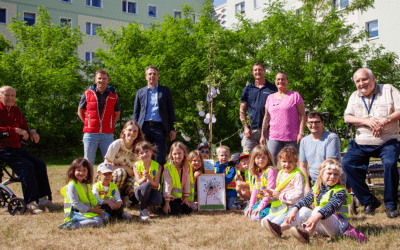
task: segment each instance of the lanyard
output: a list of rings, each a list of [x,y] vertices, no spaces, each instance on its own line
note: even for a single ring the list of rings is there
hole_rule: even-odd
[[[363,96],[361,97],[367,110],[368,114],[368,116],[370,112],[375,98],[375,94],[374,94],[371,101],[369,109],[368,107]]]

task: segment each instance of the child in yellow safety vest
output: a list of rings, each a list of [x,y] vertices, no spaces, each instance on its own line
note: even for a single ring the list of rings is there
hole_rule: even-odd
[[[271,207],[268,215],[261,221],[261,225],[264,226],[267,220],[279,225],[283,223],[285,218],[288,213],[290,207],[291,207],[304,196],[305,176],[303,172],[296,167],[298,160],[298,155],[296,149],[290,146],[282,149],[279,153],[277,158],[282,168],[279,172],[276,181],[276,189],[266,189],[259,192],[265,197],[270,197],[274,199],[271,202]]]
[[[61,189],[61,193],[64,197],[64,223],[57,227],[61,229],[76,229],[82,227],[94,227],[103,225],[103,220],[101,216],[103,213],[98,203],[91,190],[92,176],[92,169],[89,162],[83,158],[77,158],[72,163],[67,172],[67,185]]]
[[[152,155],[156,152],[156,147],[150,143],[146,141],[142,141],[136,145],[135,150],[136,155],[139,160],[133,166],[134,175],[136,180],[135,185],[135,196],[136,200],[140,202],[140,213],[139,218],[142,220],[146,220],[150,218],[147,208],[149,206],[157,206],[161,205],[162,197],[159,190],[160,184],[160,178],[162,170],[161,165],[151,159]]]
[[[117,185],[111,182],[113,176],[112,163],[101,163],[97,168],[98,179],[99,181],[94,184],[92,188],[93,195],[97,198],[98,203],[105,212],[103,214],[103,218],[108,217],[115,217],[129,219],[133,217],[128,213],[123,211],[122,200]]]
[[[249,171],[252,179],[251,184],[252,188],[252,192],[249,204],[245,209],[244,212],[245,217],[250,217],[252,220],[259,221],[263,218],[268,215],[270,208],[271,197],[262,197],[261,192],[266,189],[274,189],[276,185],[276,181],[277,171],[274,166],[273,162],[273,158],[267,146],[263,145],[257,145],[252,151],[249,167]]]
[[[295,238],[304,243],[309,243],[310,237],[315,231],[321,234],[329,236],[333,238],[338,235],[344,234],[365,243],[367,238],[361,233],[356,231],[354,227],[348,222],[349,217],[348,212],[348,207],[351,203],[351,196],[346,191],[342,183],[340,177],[343,172],[341,164],[335,159],[326,159],[319,167],[319,175],[315,185],[306,195],[294,205],[282,224],[278,225],[269,221],[263,223],[273,236],[280,237],[283,231],[289,229]],[[304,229],[299,229],[295,226],[302,222],[306,222],[303,225]],[[312,211],[311,207],[313,204],[316,206]]]
[[[249,168],[250,156],[248,152],[243,152],[245,153],[236,153],[232,155],[231,160],[232,161],[236,162],[235,168],[236,170],[236,174],[235,178],[236,182],[236,190],[239,196],[243,198],[245,202],[246,201],[249,201],[251,196],[251,191],[250,186],[251,180],[251,176],[249,172]]]
[[[193,211],[191,207],[190,201],[192,192],[193,191],[191,178],[190,167],[188,160],[187,148],[182,142],[176,142],[172,144],[168,158],[168,163],[164,165],[163,182],[163,196],[165,200],[165,203],[163,207],[163,211],[167,214],[177,215],[180,214],[189,214]]]

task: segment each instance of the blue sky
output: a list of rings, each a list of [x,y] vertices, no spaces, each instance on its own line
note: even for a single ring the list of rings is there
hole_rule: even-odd
[[[226,3],[227,0],[214,0],[214,6],[218,6],[224,3]]]

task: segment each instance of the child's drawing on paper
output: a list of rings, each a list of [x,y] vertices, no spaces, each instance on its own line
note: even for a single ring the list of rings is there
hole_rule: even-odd
[[[208,175],[207,174],[199,176],[198,186],[199,196],[199,206],[200,210],[225,210],[225,203],[224,174],[210,174]]]

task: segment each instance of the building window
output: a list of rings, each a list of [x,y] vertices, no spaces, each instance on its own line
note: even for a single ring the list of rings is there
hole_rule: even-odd
[[[34,13],[29,13],[25,12],[24,15],[24,21],[26,21],[26,25],[29,25],[30,26],[35,24],[36,20],[36,14]]]
[[[174,11],[174,18],[182,19],[181,18],[181,12],[179,11]]]
[[[97,34],[97,30],[98,28],[101,29],[102,24],[97,24],[89,22],[86,22],[86,33],[87,35],[96,36]]]
[[[70,27],[71,29],[72,25],[71,27],[72,21],[72,19],[68,18],[60,18],[60,27]]]
[[[137,14],[137,2],[126,1],[122,1],[122,11],[126,13]]]
[[[86,0],[86,5],[89,6],[93,7],[102,8],[102,1],[100,0]]]
[[[236,16],[238,14],[245,14],[245,2],[241,2],[241,3],[235,5],[235,12]]]
[[[379,37],[378,20],[377,20],[375,21],[374,21],[366,23],[366,28],[369,33],[369,38],[374,38]]]
[[[349,0],[333,0],[334,7],[338,10],[340,10],[346,8],[349,3]]]
[[[153,6],[149,5],[148,8],[148,16],[150,17],[157,18],[157,6]]]
[[[260,0],[254,0],[254,9],[257,9],[261,7],[261,5]]]
[[[85,52],[85,61],[89,63],[97,63],[98,61],[98,60],[95,55],[95,52]]]
[[[70,3],[73,1],[71,0],[61,0],[61,2]]]
[[[0,8],[0,23],[6,24],[6,9],[2,8]]]

